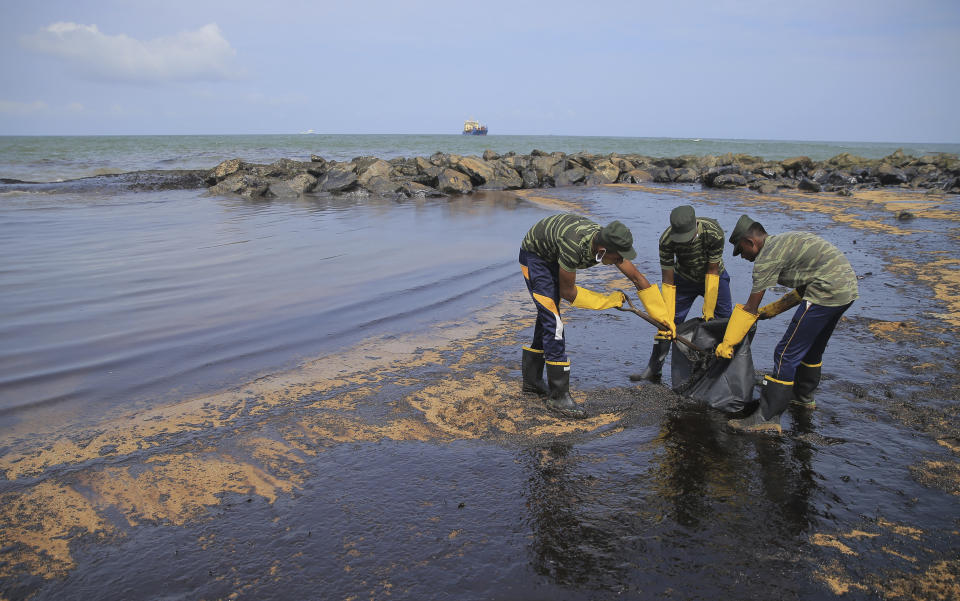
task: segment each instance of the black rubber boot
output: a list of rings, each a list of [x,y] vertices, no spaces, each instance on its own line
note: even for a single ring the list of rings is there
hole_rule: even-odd
[[[662,368],[666,358],[671,348],[671,340],[657,340],[654,345],[651,355],[649,359],[647,368],[641,374],[631,374],[629,377],[631,381],[647,381],[655,383],[660,383],[662,378]]]
[[[549,392],[546,384],[543,380],[543,374],[545,361],[543,351],[538,352],[524,347],[522,357],[522,369],[523,379],[522,392],[529,394],[536,394],[540,396],[547,396]]]
[[[783,412],[789,405],[793,397],[793,383],[783,383],[766,377],[761,388],[759,408],[746,418],[729,420],[727,425],[736,430],[751,432],[771,432],[782,433],[780,418]]]
[[[545,400],[545,403],[549,409],[566,417],[578,419],[586,418],[586,412],[573,399],[569,393],[569,365],[557,365],[547,364],[546,368],[549,387],[549,394]]]
[[[811,366],[801,363],[796,372],[794,387],[794,396],[792,400],[793,404],[808,409],[814,409],[816,405],[814,393],[820,382],[821,376],[821,363],[816,366]]]

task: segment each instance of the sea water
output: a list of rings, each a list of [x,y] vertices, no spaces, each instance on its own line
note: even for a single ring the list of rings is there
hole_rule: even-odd
[[[29,411],[49,411],[61,416],[94,416],[114,408],[158,403],[241,383],[369,336],[424,327],[432,321],[461,314],[515,285],[517,247],[528,226],[550,211],[498,194],[399,202],[361,195],[261,201],[208,196],[201,190],[135,191],[95,177],[79,184],[52,188],[0,184],[0,422],[17,420]],[[386,136],[280,135],[238,136],[0,137],[0,179],[51,182],[138,170],[211,168],[226,158],[267,164],[280,158],[346,160],[363,154],[386,158],[451,153],[558,151],[666,156],[741,152],[773,159],[803,154],[819,160],[843,152],[869,157],[882,157],[900,148],[911,154],[960,150],[960,145],[925,145],[533,136]],[[663,223],[635,224],[658,232]]]

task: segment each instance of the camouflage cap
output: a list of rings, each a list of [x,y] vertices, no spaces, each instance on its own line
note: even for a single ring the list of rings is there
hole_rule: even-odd
[[[694,239],[696,235],[696,217],[694,208],[688,205],[684,205],[675,208],[671,213],[670,218],[671,227],[670,240],[675,243],[687,243]]]
[[[601,229],[600,234],[600,241],[607,249],[619,253],[625,260],[632,260],[638,255],[633,248],[633,237],[631,232],[624,224],[619,221],[613,221]]]
[[[755,222],[755,221],[745,214],[740,216],[729,238],[729,242],[734,246],[733,255],[736,256],[740,254],[740,251],[737,245],[740,240]]]

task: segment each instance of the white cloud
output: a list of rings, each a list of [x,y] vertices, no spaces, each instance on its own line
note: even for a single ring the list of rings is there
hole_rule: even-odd
[[[30,103],[13,101],[0,100],[0,114],[26,115],[43,111],[47,109],[48,105],[44,101],[38,100]]]
[[[57,22],[35,34],[22,37],[25,48],[62,59],[89,75],[97,78],[128,82],[159,82],[193,80],[219,80],[233,78],[236,74],[232,66],[236,53],[214,22],[193,31],[189,31],[145,41],[138,40],[124,34],[108,35],[100,31],[96,25],[85,25],[67,22]]]

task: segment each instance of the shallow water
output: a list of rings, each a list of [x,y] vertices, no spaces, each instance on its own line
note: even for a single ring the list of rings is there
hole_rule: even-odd
[[[46,408],[52,418],[101,416],[118,406],[145,405],[219,388],[295,365],[296,361],[380,333],[398,334],[459,313],[503,287],[515,271],[516,242],[543,211],[505,196],[399,202],[366,197],[317,197],[292,201],[258,202],[200,196],[197,190],[114,194],[10,194],[0,206],[0,253],[5,258],[0,280],[0,425],[9,427],[23,412]]]
[[[359,333],[358,341],[287,372],[275,372],[220,393],[192,397],[33,440],[6,435],[0,460],[3,535],[0,592],[9,599],[116,599],[147,598],[340,598],[717,598],[952,598],[959,590],[960,514],[957,326],[960,299],[957,197],[778,195],[635,186],[536,191],[527,197],[579,204],[599,222],[620,218],[635,231],[639,268],[657,281],[656,240],[676,204],[690,203],[728,228],[746,211],[773,232],[802,228],[819,232],[846,252],[860,277],[860,296],[838,328],[827,350],[816,412],[787,411],[783,437],[739,435],[726,430],[724,414],[696,406],[659,386],[634,386],[626,377],[645,363],[654,331],[631,313],[565,311],[573,390],[591,414],[583,423],[555,418],[536,400],[519,396],[519,347],[532,335],[532,309],[514,262],[519,236],[545,209],[491,200],[495,233],[469,231],[484,222],[448,213],[444,202],[422,208],[446,225],[465,221],[457,236],[504,237],[505,278],[488,296],[470,295],[451,313],[432,309],[425,324],[404,333],[388,325]],[[754,363],[762,373],[790,317],[762,322],[753,343]],[[584,270],[577,282],[596,289],[627,287],[612,268]],[[726,254],[735,302],[749,293],[749,263]],[[911,202],[918,219],[900,223],[894,217],[902,202]],[[435,273],[426,291],[451,287]]]

